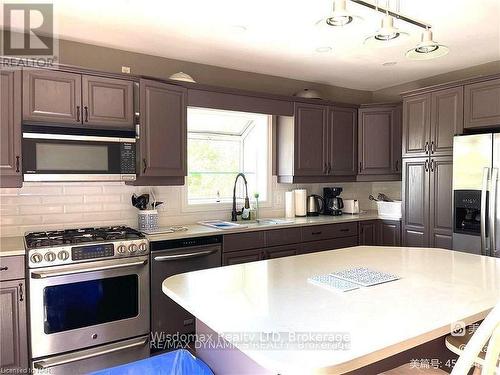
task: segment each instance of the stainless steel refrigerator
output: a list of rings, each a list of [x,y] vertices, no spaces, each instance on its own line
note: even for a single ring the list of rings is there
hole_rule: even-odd
[[[453,163],[453,249],[481,255],[500,257],[500,197],[498,184],[500,163],[500,134],[489,134],[458,136],[454,137]]]

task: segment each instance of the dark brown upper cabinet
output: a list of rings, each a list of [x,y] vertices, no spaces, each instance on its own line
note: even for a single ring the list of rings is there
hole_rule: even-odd
[[[327,173],[328,163],[327,137],[328,131],[328,107],[320,105],[295,103],[295,147],[296,151],[294,157],[295,162],[294,175],[299,176],[319,176]]]
[[[0,167],[0,187],[22,187],[21,158],[21,72],[12,70],[1,70],[0,73]]]
[[[87,125],[92,125],[124,128],[128,127],[133,128],[134,124],[133,92],[134,86],[134,82],[110,78],[83,75],[82,79],[83,119],[83,123]]]
[[[403,241],[405,246],[427,247],[427,246],[451,249],[452,243],[452,156],[439,156],[435,157],[412,158],[404,159],[403,166]]]
[[[295,103],[294,117],[278,116],[277,127],[277,167],[278,181],[283,183],[304,182],[321,182],[338,181],[342,179],[349,181],[355,180],[357,169],[357,109],[350,107],[335,107],[305,103]]]
[[[124,80],[57,71],[43,70],[25,70],[23,74],[23,120],[44,123],[51,125],[68,124],[76,126],[83,125],[127,129],[134,129],[133,88],[133,82]]]
[[[463,134],[463,88],[462,86],[438,91],[431,93],[431,106],[430,147],[429,145],[430,154],[435,156],[446,155],[451,155],[453,150],[453,136]]]
[[[488,81],[465,85],[465,100],[464,111],[465,123],[464,125],[465,129],[496,127],[500,127],[500,78],[496,78]]]
[[[140,80],[140,142],[138,162],[138,177],[183,177],[187,175],[187,122],[186,89],[181,87],[150,80]]]
[[[73,124],[82,124],[81,75],[79,74],[46,70],[23,70],[23,121],[29,121],[50,122],[54,123]]]
[[[363,107],[359,109],[358,134],[358,151],[359,175],[401,175],[401,108],[399,104],[394,105],[374,106]]]
[[[328,174],[335,176],[355,176],[357,172],[357,144],[358,140],[357,131],[357,111],[355,108],[333,107],[330,110],[329,119],[330,123],[328,128],[329,134],[329,158],[327,168]]]
[[[431,94],[424,94],[405,98],[403,102],[403,138],[402,147],[403,157],[416,157],[428,155],[428,151],[430,134],[430,120],[431,113],[430,109],[431,103]]]

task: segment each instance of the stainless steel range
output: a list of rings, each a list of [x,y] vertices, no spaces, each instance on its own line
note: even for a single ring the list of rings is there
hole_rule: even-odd
[[[25,244],[28,251],[31,352],[33,367],[37,369],[50,369],[51,374],[64,373],[83,373],[147,357],[149,353],[148,337],[150,330],[149,263],[149,243],[142,233],[127,227],[110,227],[26,233]]]

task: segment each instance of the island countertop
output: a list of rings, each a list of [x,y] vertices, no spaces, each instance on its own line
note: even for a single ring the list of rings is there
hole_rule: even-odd
[[[350,350],[279,350],[253,349],[225,337],[228,341],[258,365],[275,373],[302,373],[325,372],[342,373],[357,369],[449,333],[456,322],[471,324],[484,318],[492,307],[500,301],[500,259],[439,249],[419,248],[358,246],[350,248],[314,253],[192,272],[173,276],[165,280],[162,285],[164,293],[190,312],[217,334],[236,332],[306,332],[347,333],[350,341]],[[346,292],[331,291],[308,282],[309,277],[354,267],[362,266],[397,275],[402,279],[387,283]]]

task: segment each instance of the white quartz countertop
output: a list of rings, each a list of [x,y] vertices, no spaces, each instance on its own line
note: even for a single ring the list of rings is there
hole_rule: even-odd
[[[458,320],[470,324],[484,318],[491,308],[500,301],[500,259],[439,249],[420,248],[360,246],[199,271],[172,276],[163,282],[163,292],[194,315],[214,331],[220,334],[235,332],[305,332],[348,333],[351,346],[349,350],[274,350],[250,348],[230,337],[225,338],[259,365],[274,372],[283,374],[324,372],[341,373],[359,368],[447,334]],[[400,280],[343,293],[322,288],[307,281],[308,277],[354,267],[362,266],[398,275]]]
[[[0,237],[0,256],[2,257],[7,256],[11,256],[24,255],[25,253],[24,238],[21,236],[14,237]]]
[[[257,231],[296,227],[352,222],[379,219],[377,211],[369,211],[355,215],[345,214],[338,216],[327,216],[323,215],[312,217],[280,218],[274,218],[277,219],[291,221],[291,223],[278,224],[274,224],[238,221],[238,224],[242,224],[244,227],[227,230],[213,228],[198,224],[184,225],[188,230],[171,233],[166,233],[150,234],[146,237],[151,241],[156,241],[187,238],[198,237],[213,235],[220,235],[253,231]]]

